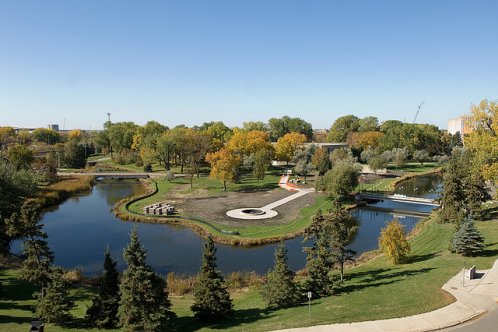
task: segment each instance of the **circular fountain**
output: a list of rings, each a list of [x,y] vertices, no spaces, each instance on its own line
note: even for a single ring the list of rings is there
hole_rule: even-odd
[[[242,208],[238,209],[231,210],[226,212],[226,215],[233,218],[250,220],[251,219],[265,219],[274,217],[279,214],[274,210],[263,208]]]

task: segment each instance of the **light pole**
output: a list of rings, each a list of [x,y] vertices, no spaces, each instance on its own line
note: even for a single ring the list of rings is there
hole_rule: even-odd
[[[311,310],[311,308],[310,304],[312,296],[312,292],[310,291],[307,292],[308,302],[308,320],[310,320]]]

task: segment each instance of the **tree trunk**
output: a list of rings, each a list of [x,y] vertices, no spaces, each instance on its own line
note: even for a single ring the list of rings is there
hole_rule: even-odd
[[[227,189],[226,182],[225,180],[223,181],[224,191],[228,190]]]

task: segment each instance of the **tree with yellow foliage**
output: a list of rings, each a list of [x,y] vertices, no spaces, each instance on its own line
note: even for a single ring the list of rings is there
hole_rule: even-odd
[[[466,118],[466,123],[473,131],[465,137],[464,141],[467,148],[474,152],[475,156],[474,161],[481,170],[484,179],[496,183],[498,182],[498,101],[489,101],[485,99],[477,105],[472,105],[471,110],[471,114]]]
[[[286,161],[287,163],[292,160],[295,154],[299,147],[303,145],[307,140],[306,135],[297,133],[295,132],[291,132],[278,139],[275,147],[276,157],[279,160]]]
[[[406,238],[404,230],[404,226],[396,219],[393,219],[386,227],[382,229],[379,239],[379,246],[383,253],[395,264],[401,263],[408,255],[410,251],[410,246]]]
[[[235,181],[237,174],[237,168],[241,162],[241,158],[233,153],[233,152],[226,148],[223,148],[216,152],[207,154],[206,159],[210,164],[211,168],[210,177],[220,179],[223,183],[223,187],[225,191],[227,190],[226,183],[228,181]]]

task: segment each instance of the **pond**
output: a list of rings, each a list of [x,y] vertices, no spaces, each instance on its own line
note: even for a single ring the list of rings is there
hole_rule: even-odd
[[[95,185],[90,194],[75,196],[53,209],[45,213],[41,221],[49,236],[48,241],[51,248],[55,253],[56,263],[66,268],[81,268],[85,275],[98,275],[102,270],[104,251],[109,248],[114,258],[118,260],[118,269],[123,270],[126,266],[122,256],[123,250],[127,245],[131,228],[136,227],[141,241],[148,252],[147,262],[159,273],[165,274],[171,271],[182,274],[194,274],[198,272],[200,264],[203,240],[191,230],[180,226],[126,222],[116,218],[110,210],[117,201],[142,190],[139,182],[131,180],[117,180],[110,182],[102,182]],[[237,271],[255,271],[261,274],[266,273],[273,265],[275,244],[248,248],[217,245],[218,268],[225,273]],[[365,207],[351,211],[357,220],[359,229],[350,247],[360,253],[377,248],[377,239],[381,229],[389,221],[398,216],[409,232],[420,219],[416,216],[403,215],[393,211],[375,211]],[[302,269],[305,265],[305,256],[302,251],[303,245],[302,236],[285,242],[288,251],[289,265],[294,270]],[[385,209],[399,209],[398,204],[404,203],[383,203],[375,204]],[[21,250],[19,242],[15,242],[12,251],[18,254]],[[427,212],[431,208],[423,207],[419,208]],[[413,209],[413,203],[408,207]]]

